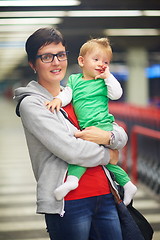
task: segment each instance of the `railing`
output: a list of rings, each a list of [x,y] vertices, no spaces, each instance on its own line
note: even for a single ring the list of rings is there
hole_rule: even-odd
[[[160,132],[155,130],[150,129],[140,126],[136,125],[132,128],[131,135],[131,157],[132,161],[131,174],[132,181],[136,183],[138,179],[138,171],[137,167],[138,151],[137,137],[138,135],[142,135],[147,137],[156,139],[160,140]]]
[[[151,128],[155,130],[160,130],[160,109],[158,109],[154,107],[140,107],[125,103],[120,103],[118,102],[116,103],[113,102],[109,104],[110,112],[111,113],[114,115],[116,120],[124,121],[127,125],[128,131],[130,131],[130,127],[131,129],[133,125],[141,125],[144,127]]]
[[[114,116],[117,123],[125,129],[127,129],[127,133],[129,137],[128,143],[125,149],[122,150],[123,154],[120,159],[124,159],[120,163],[124,170],[130,175],[131,179],[135,182],[140,181],[151,189],[155,194],[160,194],[160,132],[160,109],[151,106],[147,107],[143,107],[137,106],[131,104],[119,102],[110,102],[109,107],[111,112]]]

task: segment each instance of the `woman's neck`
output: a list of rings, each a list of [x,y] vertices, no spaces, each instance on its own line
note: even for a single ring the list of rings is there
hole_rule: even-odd
[[[60,92],[60,86],[59,82],[57,83],[54,82],[54,84],[52,83],[47,83],[49,82],[41,83],[39,80],[39,84],[42,85],[46,90],[47,88],[47,91],[51,93],[53,97],[57,96]]]

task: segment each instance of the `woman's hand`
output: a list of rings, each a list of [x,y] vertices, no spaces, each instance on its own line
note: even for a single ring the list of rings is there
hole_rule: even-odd
[[[95,143],[105,145],[109,145],[110,138],[111,136],[111,132],[103,130],[94,126],[90,126],[92,127],[88,127],[81,131],[76,132],[75,135],[76,138],[80,138],[84,140],[90,141]]]
[[[117,165],[119,158],[119,151],[115,149],[115,150],[110,149],[110,159],[109,163],[115,165]]]
[[[77,138],[80,138],[84,140],[90,141],[98,144],[109,145],[110,138],[111,136],[111,132],[103,130],[94,126],[90,126],[92,127],[87,127],[87,128],[81,131],[77,131],[75,134],[76,139]],[[110,162],[108,163],[115,165],[118,163],[119,156],[119,152],[120,151],[116,150],[109,149],[110,153]]]

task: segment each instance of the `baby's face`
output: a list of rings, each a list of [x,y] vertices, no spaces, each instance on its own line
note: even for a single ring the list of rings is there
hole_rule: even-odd
[[[108,56],[106,51],[103,50],[105,49],[99,48],[98,47],[86,53],[84,57],[81,57],[81,65],[83,73],[84,79],[84,80],[88,80],[95,79],[96,76],[101,74],[104,73],[109,64],[110,60]]]

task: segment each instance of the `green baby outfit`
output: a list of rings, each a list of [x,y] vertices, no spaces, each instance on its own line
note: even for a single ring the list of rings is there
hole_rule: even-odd
[[[81,130],[87,127],[91,126],[95,126],[103,130],[112,131],[113,129],[114,116],[109,113],[108,104],[109,98],[107,97],[108,93],[107,87],[105,83],[104,79],[83,80],[82,72],[78,74],[72,74],[69,78],[68,85],[72,90],[72,101],[74,108],[79,124]],[[120,167],[116,165],[109,164],[105,167],[114,173],[116,181],[123,187],[130,179],[124,170]],[[68,175],[73,175],[79,178],[83,175],[86,170],[86,168],[80,166],[74,165],[69,165],[68,170]]]

